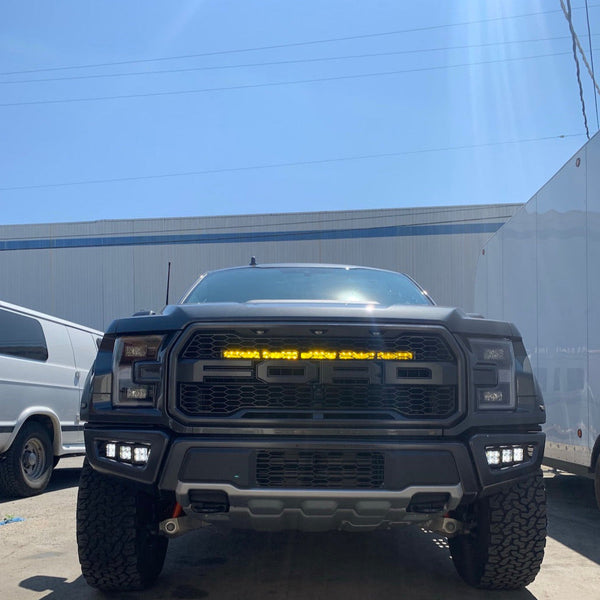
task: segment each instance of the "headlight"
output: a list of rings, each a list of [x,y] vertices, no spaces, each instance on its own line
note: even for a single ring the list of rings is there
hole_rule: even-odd
[[[115,344],[113,370],[115,374],[115,388],[113,394],[113,405],[131,407],[154,407],[158,394],[162,373],[161,363],[157,359],[164,336],[150,335],[152,336],[121,337],[117,339]]]
[[[473,370],[473,377],[477,402],[477,408],[481,410],[496,409],[514,409],[516,397],[515,390],[515,365],[513,347],[511,340],[481,339],[470,339],[469,342],[475,356],[475,362]]]

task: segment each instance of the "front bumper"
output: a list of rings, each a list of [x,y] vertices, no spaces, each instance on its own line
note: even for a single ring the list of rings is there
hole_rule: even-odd
[[[541,432],[521,434],[476,434],[466,443],[441,439],[414,441],[401,440],[305,439],[271,436],[210,438],[186,436],[176,437],[157,431],[103,429],[86,427],[85,435],[88,459],[97,471],[143,483],[163,491],[173,492],[186,513],[211,521],[227,519],[234,527],[271,530],[282,529],[313,530],[371,528],[394,524],[424,521],[432,514],[443,514],[492,491],[497,487],[529,475],[540,467],[545,435]],[[489,467],[485,458],[485,448],[495,444],[522,444],[534,449],[528,459],[520,465],[497,469]],[[147,444],[151,449],[148,463],[142,466],[122,463],[102,456],[102,449],[106,442]],[[357,462],[365,465],[363,471],[356,466]]]

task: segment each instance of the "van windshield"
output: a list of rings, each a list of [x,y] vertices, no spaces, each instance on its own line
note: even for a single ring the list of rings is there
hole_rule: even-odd
[[[395,272],[364,268],[312,267],[252,267],[221,270],[209,273],[202,278],[183,300],[183,304],[196,303],[219,303],[230,302],[241,303],[265,301],[324,301],[342,303],[362,303],[388,306],[396,304],[409,305],[427,305],[432,303],[426,295],[409,277]]]

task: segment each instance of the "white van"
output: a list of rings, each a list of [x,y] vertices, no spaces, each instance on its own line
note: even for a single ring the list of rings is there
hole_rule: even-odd
[[[87,374],[94,360],[102,333],[98,331],[4,302],[0,302],[0,496],[30,496],[42,492],[48,484],[53,468],[62,456],[84,453],[83,427],[79,420],[79,408],[81,393]]]

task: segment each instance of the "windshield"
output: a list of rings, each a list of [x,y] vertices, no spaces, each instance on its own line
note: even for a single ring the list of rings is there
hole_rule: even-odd
[[[243,303],[255,301],[328,301],[332,302],[377,304],[387,306],[395,304],[426,305],[432,303],[422,290],[407,276],[397,273],[364,268],[295,267],[250,267],[212,272],[203,277],[184,299],[182,303],[217,303],[230,302]]]

